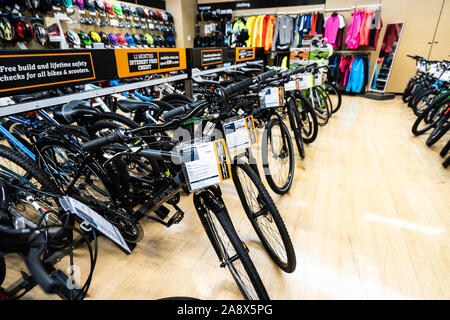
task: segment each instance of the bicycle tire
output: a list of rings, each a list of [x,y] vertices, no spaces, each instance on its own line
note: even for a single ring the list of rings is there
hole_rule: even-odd
[[[439,118],[436,119],[430,122],[427,122],[427,118],[429,117],[429,113],[433,111],[438,113],[438,108],[432,105],[428,108],[418,117],[417,118],[414,123],[411,130],[414,135],[416,136],[421,135],[425,133],[435,126],[436,124],[439,120]],[[419,128],[420,125],[422,121],[426,123],[427,125],[423,128]]]
[[[450,150],[450,138],[449,141],[447,143],[443,148],[440,153],[441,158],[442,157],[445,157],[446,155]]]
[[[443,117],[437,125],[435,129],[433,130],[429,136],[426,141],[426,144],[429,148],[433,145],[449,131],[450,127],[450,122],[448,122],[448,117],[444,114]]]
[[[296,100],[297,110],[298,108],[302,119],[302,131],[303,139],[304,143],[309,144],[315,141],[317,137],[318,133],[318,126],[317,117],[313,109],[310,101],[299,91],[295,96]]]
[[[450,156],[446,158],[442,164],[444,168],[448,168],[450,165]]]
[[[264,131],[261,149],[264,174],[267,182],[272,190],[276,193],[281,195],[288,192],[293,182],[295,166],[295,160],[293,147],[291,137],[288,129],[282,120],[281,123],[278,118],[273,118],[268,123]],[[273,150],[272,146],[273,136],[272,130],[277,124],[280,128],[281,138],[283,142],[279,154],[273,157],[273,151],[271,157],[280,159],[288,157],[289,163],[289,167],[287,176],[284,182],[281,179],[279,185],[275,182],[272,171],[270,168],[268,150],[268,146],[271,145],[271,150]],[[277,175],[278,178],[281,177]]]
[[[426,110],[433,100],[435,90],[433,89],[428,89],[421,93],[413,104],[412,107],[413,111],[416,116],[418,116],[425,110]],[[426,107],[424,109],[421,104],[422,100],[424,102]],[[432,97],[428,96],[432,95]]]
[[[269,300],[270,298],[251,258],[248,253],[248,249],[239,237],[231,221],[222,199],[215,196],[209,191],[205,191],[197,194],[194,198],[194,204],[206,233],[210,241],[221,261],[221,266],[227,266],[234,280],[245,299],[249,300],[258,298],[262,300]],[[256,296],[250,294],[243,284],[243,280],[237,273],[236,268],[238,259],[242,265],[256,294]],[[235,253],[231,258],[238,256],[236,260],[229,261],[230,259],[228,252],[230,250],[225,250],[224,240],[218,236],[219,232],[213,219],[213,215],[218,222],[221,228],[224,232],[226,237],[229,241]]]
[[[326,93],[329,94],[328,92],[331,87],[331,91],[333,91],[337,98],[337,104],[335,107],[333,103],[332,102],[331,110],[332,114],[334,114],[340,109],[342,102],[342,95],[337,86],[334,84],[328,81],[325,82],[326,86]]]
[[[296,268],[296,258],[294,248],[288,232],[281,216],[275,204],[258,176],[252,168],[247,163],[237,163],[232,166],[232,175],[235,186],[241,202],[248,218],[267,252],[273,261],[284,271],[291,274]],[[245,187],[246,182],[253,184],[254,188],[252,188],[248,185]],[[256,218],[255,215],[262,212],[266,212]],[[273,243],[278,240],[282,240],[278,243]],[[261,226],[266,222],[265,228]],[[249,179],[244,178],[245,174]],[[278,249],[284,252],[277,252]],[[267,236],[266,232],[270,232]]]
[[[315,103],[313,105],[313,109],[317,117],[318,123],[319,126],[323,127],[327,124],[330,117],[330,112],[327,100],[324,98],[320,90],[316,87],[315,87],[311,89],[313,93],[313,97],[312,97]]]
[[[302,133],[303,128],[303,124],[302,124],[299,112],[295,103],[291,97],[287,103],[287,108],[289,119],[291,129],[294,133],[297,149],[301,158],[304,159],[306,155],[305,150]]]

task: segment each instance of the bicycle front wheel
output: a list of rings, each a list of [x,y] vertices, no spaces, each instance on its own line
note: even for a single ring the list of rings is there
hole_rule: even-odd
[[[294,175],[295,163],[292,141],[288,129],[284,123],[277,118],[273,118],[269,122],[264,132],[262,145],[261,149],[262,153],[262,162],[265,176],[269,185],[274,192],[281,195],[287,193],[292,184]]]
[[[295,251],[288,232],[276,206],[260,179],[254,171],[248,164],[241,163],[232,166],[232,175],[235,186],[240,199],[246,213],[264,247],[274,262],[285,272],[292,273],[296,267],[296,262]]]
[[[203,226],[221,262],[220,267],[227,267],[240,291],[246,300],[252,300],[259,299],[264,300],[269,300],[269,296],[259,275],[248,253],[248,249],[239,237],[231,221],[221,198],[217,198],[210,191],[204,191],[194,195],[194,203]]]

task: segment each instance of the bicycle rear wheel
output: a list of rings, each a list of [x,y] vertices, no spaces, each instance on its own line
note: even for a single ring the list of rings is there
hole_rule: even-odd
[[[274,192],[281,195],[287,193],[291,186],[293,181],[295,165],[295,161],[292,141],[288,130],[285,124],[277,118],[273,118],[268,123],[264,132],[261,149],[262,157],[262,163],[266,179],[269,185]]]
[[[4,280],[6,276],[6,265],[4,257],[0,257],[0,286],[2,285]]]
[[[222,199],[218,197],[208,190],[205,190],[194,195],[194,204],[204,228],[221,262],[220,266],[228,268],[234,280],[245,299],[250,300],[259,299],[264,300],[268,300],[269,296],[259,275],[248,253],[248,249],[239,237],[230,219]]]
[[[342,103],[342,97],[341,93],[337,87],[337,86],[332,83],[327,81],[325,84],[325,91],[327,94],[330,100],[331,104],[331,110],[332,114],[336,113],[340,108]]]
[[[296,267],[296,261],[295,252],[288,232],[275,204],[260,179],[251,167],[245,163],[239,163],[232,166],[232,175],[235,186],[241,202],[246,213],[264,247],[274,262],[284,271],[290,273],[294,271]]]

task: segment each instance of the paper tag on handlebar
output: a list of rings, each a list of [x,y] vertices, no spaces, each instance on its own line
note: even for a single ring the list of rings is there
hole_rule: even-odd
[[[189,190],[192,191],[205,188],[212,185],[215,185],[223,181],[231,179],[231,169],[225,140],[221,139],[220,140],[210,141],[201,141],[183,146],[180,152],[183,159],[183,168]]]
[[[303,74],[298,78],[299,82],[299,89],[301,90],[308,89],[313,87],[313,75],[311,74]]]
[[[248,149],[253,145],[257,143],[256,133],[253,116],[249,116],[244,118],[238,118],[228,119],[222,123],[223,127],[228,148],[230,153]]]
[[[285,84],[285,91],[292,91],[299,90],[299,81],[296,79],[294,79]]]
[[[259,93],[261,106],[263,108],[271,108],[275,107],[284,106],[285,105],[284,92],[284,87],[269,87],[264,89]]]
[[[77,216],[115,243],[127,253],[131,253],[129,248],[123,237],[117,228],[112,224],[93,210],[81,202],[73,198],[66,196],[59,198],[59,201],[64,210],[68,211]]]
[[[313,79],[314,79],[313,85],[315,86],[319,86],[323,85],[323,79],[322,74],[315,74]]]

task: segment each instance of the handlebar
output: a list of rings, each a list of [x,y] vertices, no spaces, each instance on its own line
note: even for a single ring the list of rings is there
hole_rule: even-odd
[[[99,148],[107,145],[113,143],[120,141],[120,140],[123,136],[122,132],[121,131],[117,131],[107,136],[97,138],[89,141],[81,145],[82,149],[86,151],[92,151]]]
[[[189,105],[185,105],[178,107],[168,111],[163,114],[162,115],[162,119],[163,117],[164,121],[167,121],[176,116],[184,113],[190,110],[190,109]]]
[[[28,253],[26,259],[26,264],[33,278],[40,286],[46,293],[51,294],[59,292],[62,288],[62,284],[54,279],[51,278],[48,273],[43,266],[40,260],[40,256],[46,244],[46,241],[42,233],[35,235],[33,234],[34,239],[31,241]]]

